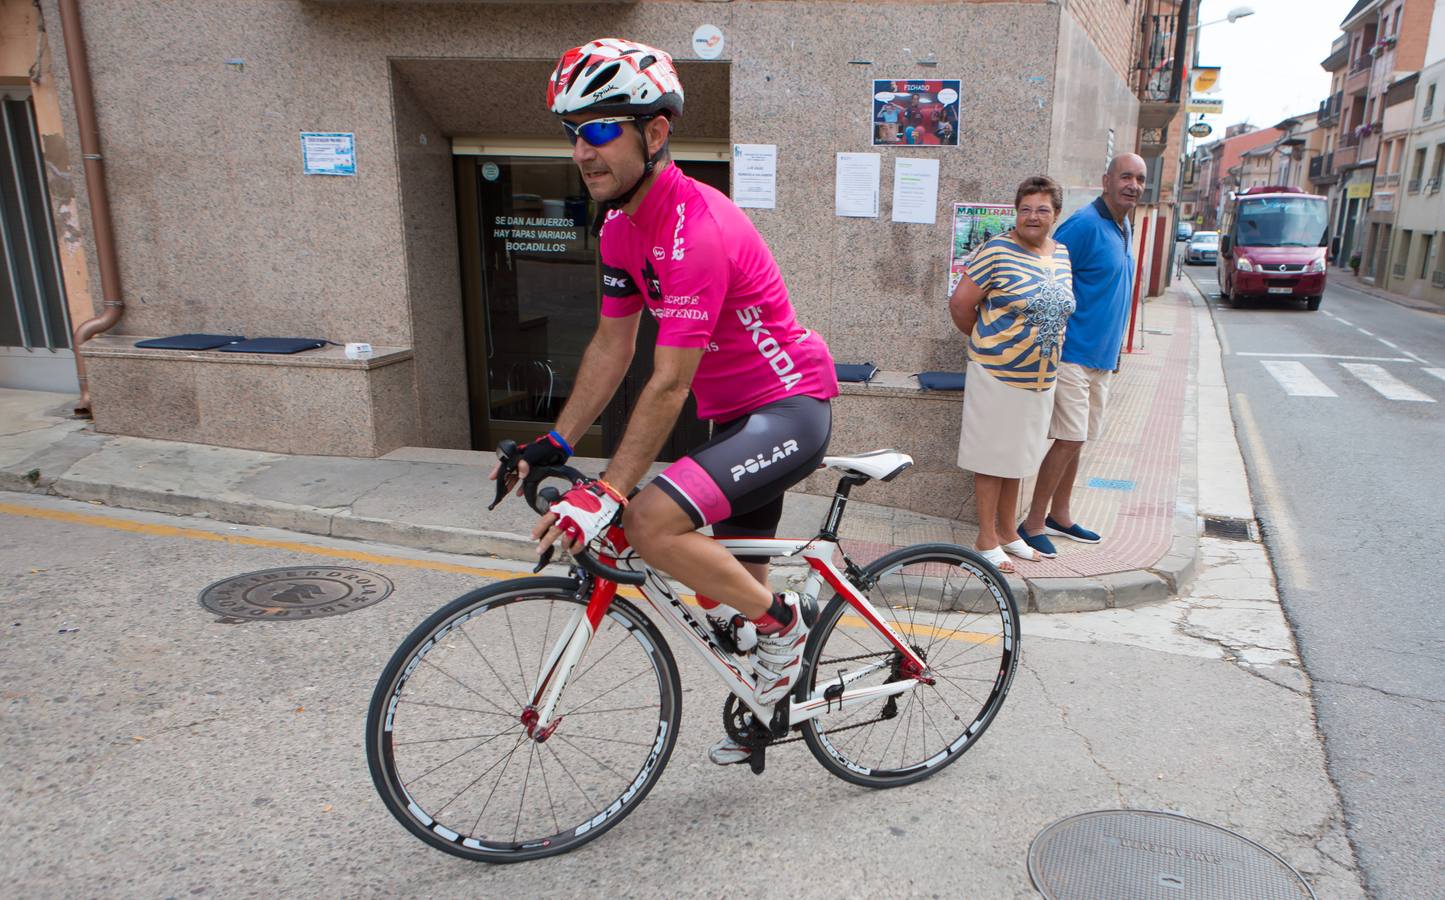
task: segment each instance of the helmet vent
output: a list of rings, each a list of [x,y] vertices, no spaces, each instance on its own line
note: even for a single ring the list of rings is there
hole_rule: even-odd
[[[618,63],[613,63],[600,70],[596,76],[589,82],[582,92],[583,95],[589,95],[608,84],[617,74],[619,67]]]
[[[657,61],[655,56],[651,55],[647,55],[638,61],[638,70],[644,70],[655,63]]]

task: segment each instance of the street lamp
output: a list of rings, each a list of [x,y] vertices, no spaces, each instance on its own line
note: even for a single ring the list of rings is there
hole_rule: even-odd
[[[1192,86],[1183,97],[1179,167],[1175,192],[1175,232],[1177,236],[1177,225],[1182,204],[1179,195],[1182,189],[1187,156],[1189,119],[1188,102],[1192,94]],[[1225,22],[1232,24],[1241,19],[1255,14],[1255,10],[1250,6],[1242,5],[1233,9],[1223,18],[1195,24],[1186,28],[1186,33],[1195,32],[1204,27]],[[1197,68],[1198,56],[1198,42],[1196,37],[1192,55],[1193,68]],[[1174,268],[1172,256],[1175,252],[1176,242],[1171,243],[1171,257],[1169,269],[1171,275]]]
[[[1227,22],[1232,24],[1239,19],[1253,15],[1255,11],[1252,7],[1246,6],[1240,6],[1230,11],[1224,19],[1219,19],[1208,22],[1198,23],[1188,28],[1189,31],[1194,31],[1205,26]]]

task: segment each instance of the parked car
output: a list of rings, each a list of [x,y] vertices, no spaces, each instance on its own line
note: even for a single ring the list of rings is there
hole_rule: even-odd
[[[1215,263],[1219,247],[1219,232],[1207,231],[1193,233],[1187,246],[1185,263],[1190,265],[1199,264],[1210,264]]]
[[[1176,233],[1176,240],[1187,240],[1193,235],[1193,226],[1186,222],[1181,222],[1177,224]]]

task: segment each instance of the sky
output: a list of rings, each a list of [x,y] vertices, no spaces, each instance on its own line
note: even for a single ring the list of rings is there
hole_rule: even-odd
[[[1199,20],[1202,24],[1225,18],[1231,10],[1247,5],[1256,12],[1233,23],[1223,22],[1202,27],[1198,36],[1198,64],[1221,66],[1220,88],[1213,96],[1224,98],[1223,114],[1204,118],[1216,131],[1206,141],[1222,137],[1226,125],[1247,121],[1258,127],[1270,127],[1289,116],[1316,110],[1328,93],[1331,77],[1318,64],[1329,55],[1331,42],[1340,34],[1339,24],[1356,0],[1202,0]]]

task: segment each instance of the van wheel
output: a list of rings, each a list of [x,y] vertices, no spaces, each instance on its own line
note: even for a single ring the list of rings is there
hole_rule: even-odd
[[[1306,298],[1306,309],[1312,311],[1317,310],[1320,308],[1322,300],[1322,296],[1314,296]]]

